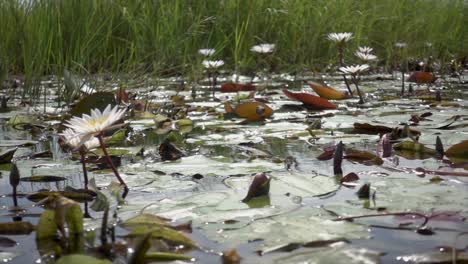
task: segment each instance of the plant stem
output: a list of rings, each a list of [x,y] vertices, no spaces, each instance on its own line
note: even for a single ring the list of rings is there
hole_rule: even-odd
[[[122,195],[123,198],[125,198],[128,193],[128,187],[121,177],[115,166],[110,158],[110,157],[107,151],[103,138],[102,133],[101,133],[96,136],[97,137],[99,141],[104,154],[107,162],[109,166],[110,166],[121,185],[125,186],[124,187],[124,191]]]
[[[353,75],[352,78],[352,80],[356,88],[360,99],[358,103],[361,104],[365,103],[364,102],[364,100],[361,92],[358,86],[358,79],[356,78],[357,77]]]
[[[405,88],[404,72],[403,68],[401,71],[402,78],[401,76],[402,79],[402,83],[401,96],[404,96]]]
[[[341,46],[345,44],[341,44],[337,46],[338,48],[338,56],[339,64],[342,68],[344,65],[344,48],[345,47]],[[352,96],[353,98],[353,94],[348,81],[345,74],[342,75],[347,88],[351,98]]]
[[[79,150],[80,157],[80,161],[82,165],[83,174],[84,180],[84,186],[85,190],[88,190],[88,178],[86,166],[85,155],[86,153],[82,146]]]

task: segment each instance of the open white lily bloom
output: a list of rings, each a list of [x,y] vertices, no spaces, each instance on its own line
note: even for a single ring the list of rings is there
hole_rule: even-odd
[[[358,51],[356,51],[355,54],[358,58],[362,60],[367,62],[368,61],[372,61],[377,59],[377,56],[374,55],[369,53],[365,53]]]
[[[326,38],[337,43],[341,43],[348,42],[351,38],[352,40],[352,33],[346,32],[342,33],[329,33]]]
[[[204,60],[202,63],[205,68],[208,69],[213,69],[218,68],[224,65],[224,61],[222,60]]]
[[[250,49],[252,52],[261,53],[271,53],[273,52],[275,48],[275,44],[259,44],[254,46]]]
[[[404,42],[397,42],[396,44],[395,42],[395,47],[398,48],[404,48],[408,45]]]
[[[95,137],[93,137],[83,143],[81,143],[83,138],[72,129],[68,128],[59,134],[64,140],[66,144],[73,148],[78,148],[82,145],[84,145],[88,150],[96,148],[100,146],[99,140]]]
[[[358,47],[357,53],[358,52],[368,54],[370,54],[373,50],[373,48],[366,46],[361,46],[363,47]]]
[[[73,130],[81,139],[79,146],[83,144],[87,141],[110,128],[116,122],[122,118],[126,110],[127,109],[123,109],[119,110],[118,105],[111,109],[111,105],[108,105],[102,112],[98,109],[91,110],[91,115],[83,114],[82,117],[74,117],[66,122],[65,126]]]
[[[215,49],[199,49],[198,52],[200,55],[207,56],[211,56],[215,53]]]
[[[365,64],[361,65],[357,65],[342,67],[339,68],[340,71],[346,74],[355,75],[356,75],[369,69],[369,65]]]

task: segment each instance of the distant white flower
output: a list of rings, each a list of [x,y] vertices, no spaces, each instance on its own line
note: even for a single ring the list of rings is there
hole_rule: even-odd
[[[358,47],[357,53],[358,52],[366,54],[370,54],[373,50],[373,48],[366,46],[362,46],[364,47]]]
[[[341,43],[348,42],[351,38],[352,40],[352,33],[346,32],[342,33],[329,33],[326,38],[337,43]]]
[[[199,49],[198,52],[200,55],[207,56],[211,56],[215,53],[215,49]]]
[[[207,69],[211,69],[218,68],[224,65],[224,61],[222,60],[204,60],[202,63],[205,68]]]
[[[126,110],[127,109],[123,109],[119,110],[117,105],[111,109],[110,103],[102,112],[98,109],[91,110],[91,115],[83,114],[82,117],[74,117],[69,120],[65,123],[65,126],[72,129],[81,139],[78,146],[82,145],[93,137],[98,135],[104,131],[108,130],[113,124],[122,118]]]
[[[362,64],[364,65],[356,65],[352,66],[340,67],[339,70],[345,74],[356,75],[360,73],[368,70],[370,66],[366,64]]]
[[[82,139],[80,135],[70,128],[68,128],[59,134],[64,140],[66,144],[75,149],[83,145],[87,148],[85,149],[91,149],[99,147],[100,145],[98,138],[94,137],[91,138],[83,143],[81,143]]]
[[[398,48],[405,48],[407,45],[407,43],[403,42],[397,42],[396,44],[395,42],[395,47]]]
[[[431,48],[433,44],[430,42],[425,42],[425,46],[430,48],[430,46]]]
[[[254,46],[250,49],[252,52],[261,53],[271,53],[273,52],[275,48],[275,44],[259,44]]]
[[[369,53],[365,53],[358,51],[356,51],[355,54],[358,58],[362,60],[367,62],[368,61],[372,61],[377,59],[377,56],[374,55]]]

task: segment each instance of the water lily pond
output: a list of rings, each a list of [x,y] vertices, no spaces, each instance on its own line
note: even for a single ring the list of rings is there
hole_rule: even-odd
[[[341,76],[302,76],[274,75],[264,79],[254,78],[254,91],[220,92],[220,84],[235,82],[250,83],[250,77],[219,75],[214,91],[208,81],[195,84],[176,78],[139,81],[96,77],[82,87],[81,101],[69,106],[59,97],[64,81],[53,76],[41,84],[50,87],[44,101],[32,106],[23,104],[12,96],[0,114],[0,145],[2,152],[0,170],[0,260],[11,263],[51,263],[60,257],[60,263],[69,263],[66,254],[87,255],[117,263],[136,263],[140,260],[174,263],[359,263],[452,263],[455,259],[467,261],[468,171],[468,88],[458,78],[446,78],[428,86],[412,84],[413,92],[400,98],[401,82],[396,75],[363,75],[359,87],[365,98],[365,104],[358,104],[359,97],[330,101],[336,109],[315,110],[299,101],[291,99],[291,93],[316,94],[306,81],[321,79],[341,92],[346,90]],[[117,180],[100,149],[90,149],[86,162],[89,190],[83,190],[83,171],[79,154],[64,145],[58,134],[63,128],[63,122],[73,114],[80,116],[96,107],[102,109],[109,103],[127,109],[121,126],[105,133],[107,149],[129,191],[124,199]],[[73,238],[71,231],[76,230],[68,213],[78,202],[85,216],[79,238]],[[48,231],[37,228],[48,220],[54,226],[66,223],[64,230],[52,230],[53,238],[39,239]],[[51,196],[67,198],[66,202],[44,203]],[[342,162],[337,156],[339,142],[343,144]],[[249,194],[254,180],[263,181]],[[11,180],[14,173],[20,174],[19,183]],[[54,210],[56,214],[48,217],[43,215]],[[337,165],[343,171],[336,174]]]

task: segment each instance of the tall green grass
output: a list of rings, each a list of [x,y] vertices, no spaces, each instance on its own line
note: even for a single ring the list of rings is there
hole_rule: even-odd
[[[85,73],[98,73],[103,72],[122,73],[187,74],[197,69],[200,59],[196,52],[200,48],[209,47],[217,49],[216,57],[226,61],[228,70],[247,71],[255,66],[255,56],[249,51],[252,45],[264,42],[277,44],[277,49],[271,61],[277,71],[321,70],[328,63],[336,61],[336,48],[325,38],[328,32],[353,32],[355,37],[349,44],[346,60],[351,63],[356,61],[351,52],[359,45],[368,45],[374,48],[383,65],[390,65],[395,55],[394,43],[400,41],[408,43],[407,54],[413,57],[433,56],[445,61],[455,57],[467,54],[468,32],[468,4],[462,0],[280,0],[142,0],[137,1],[117,0],[46,0],[36,1],[2,0],[0,6],[0,76],[11,74],[24,74],[31,88],[37,79],[46,74],[61,74],[64,69]],[[33,89],[27,91],[31,96],[40,92]],[[432,43],[432,47],[425,46],[426,41]]]

